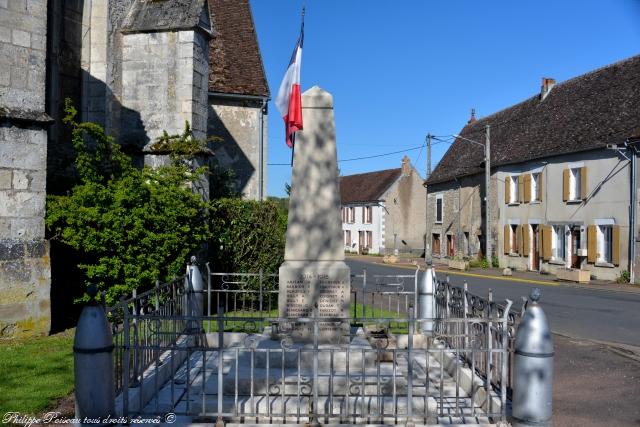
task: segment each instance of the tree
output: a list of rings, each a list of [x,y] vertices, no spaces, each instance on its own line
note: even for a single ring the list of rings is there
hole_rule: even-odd
[[[76,152],[75,165],[80,182],[65,196],[48,196],[46,225],[53,238],[87,255],[88,261],[78,266],[86,275],[85,284],[93,283],[106,292],[107,303],[112,304],[121,296],[130,294],[133,289],[146,289],[153,286],[156,279],[165,280],[182,273],[189,257],[211,238],[208,221],[209,205],[191,191],[191,185],[202,171],[193,169],[178,157],[168,166],[138,169],[100,125],[76,121],[77,112],[68,99],[65,105],[66,116],[63,121],[72,128],[72,143]]]

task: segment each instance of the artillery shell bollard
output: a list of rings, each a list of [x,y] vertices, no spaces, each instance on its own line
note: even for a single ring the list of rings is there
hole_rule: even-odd
[[[196,263],[197,259],[192,255],[190,264],[187,267],[186,287],[187,291],[187,306],[188,316],[198,318],[203,317],[204,304],[204,281],[199,268]],[[188,332],[194,334],[198,334],[202,332],[202,325],[200,319],[196,320],[191,320],[189,323]]]
[[[554,351],[552,334],[546,317],[543,310],[538,304],[540,297],[540,290],[536,288],[531,292],[530,302],[518,327],[515,340],[515,353],[512,413],[512,423],[514,427],[535,426],[551,426],[552,406],[553,361]]]
[[[73,348],[74,354],[75,394],[76,418],[80,420],[82,425],[107,425],[101,423],[115,415],[115,401],[113,345],[112,333],[105,314],[104,308],[95,301],[97,290],[96,285],[91,285],[87,291],[93,303],[84,307],[80,316],[76,329]]]
[[[434,303],[435,285],[434,271],[431,265],[427,265],[425,272],[421,275],[418,287],[418,317],[420,324],[422,334],[426,336],[433,336],[433,319],[435,316],[435,307]]]

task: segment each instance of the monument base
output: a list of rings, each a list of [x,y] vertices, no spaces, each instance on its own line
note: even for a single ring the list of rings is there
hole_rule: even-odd
[[[278,335],[287,335],[297,342],[313,342],[315,335],[313,318],[332,318],[347,319],[349,314],[351,270],[343,261],[284,261],[279,270],[279,297],[278,301],[279,317],[295,319],[310,319],[303,322],[294,320],[290,323],[278,325]],[[318,322],[317,336],[318,342],[327,343],[335,343],[348,342],[350,326],[348,320],[337,321]]]

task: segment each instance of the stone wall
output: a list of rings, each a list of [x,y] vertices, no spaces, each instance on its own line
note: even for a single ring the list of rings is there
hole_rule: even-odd
[[[164,129],[170,134],[183,132],[185,121],[190,122],[196,138],[205,138],[207,133],[207,87],[208,65],[208,40],[206,36],[196,31],[169,31],[163,32],[126,34],[123,38],[123,53],[122,76],[123,86],[122,103],[124,108],[122,112],[122,127],[127,133],[127,138],[152,141],[161,136]]]
[[[425,190],[422,184],[424,179],[411,167],[409,171],[405,171],[384,196],[386,211],[384,223],[384,243],[387,253],[397,249],[401,252],[408,250],[421,252],[424,248],[425,222]]]
[[[45,94],[45,69],[47,2],[43,0],[0,0],[0,59],[0,107],[31,110],[32,111],[44,112]]]
[[[263,186],[263,194],[266,194],[267,135],[267,115],[262,111],[263,106],[261,100],[248,100],[223,98],[212,95],[209,98],[210,107],[208,132],[210,136],[216,136],[222,138],[221,142],[214,143],[213,147],[219,166],[225,169],[231,169],[235,172],[236,190],[246,198],[255,200],[259,199],[259,184],[260,130],[262,121],[263,162],[262,160]]]
[[[483,236],[485,232],[484,227],[484,209],[482,202],[484,195],[484,175],[477,175],[443,183],[428,186],[427,207],[427,233],[430,252],[434,257],[443,257],[448,256],[447,245],[449,235],[453,240],[454,254],[462,256],[475,256],[482,251]],[[443,202],[442,207],[443,213],[441,222],[436,222],[436,199],[442,197]],[[433,246],[434,234],[438,235],[440,240],[440,251],[434,250]]]
[[[44,238],[44,222],[46,191],[47,126],[50,119],[45,113],[45,81],[47,12],[45,0],[0,0],[0,82],[0,336],[47,333],[50,328],[50,281],[49,248]]]

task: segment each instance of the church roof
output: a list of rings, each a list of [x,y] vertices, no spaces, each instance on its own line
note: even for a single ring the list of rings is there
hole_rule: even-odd
[[[402,168],[397,168],[345,176],[340,177],[340,184],[341,204],[359,203],[375,201],[381,200],[383,195],[400,176],[402,171]]]
[[[208,0],[212,24],[214,31],[214,37],[210,42],[210,56],[209,91],[230,94],[254,95],[266,97],[270,95],[258,42],[256,31],[250,7],[249,0]]]
[[[555,85],[544,99],[538,94],[520,103],[481,119],[468,123],[460,133],[461,137],[484,143],[486,125],[490,125],[491,167],[499,166],[559,155],[601,148],[610,143],[619,143],[630,137],[640,134],[640,54]],[[427,185],[446,182],[458,177],[477,174],[484,172],[484,151],[482,147],[457,138],[437,166],[426,182]]]

